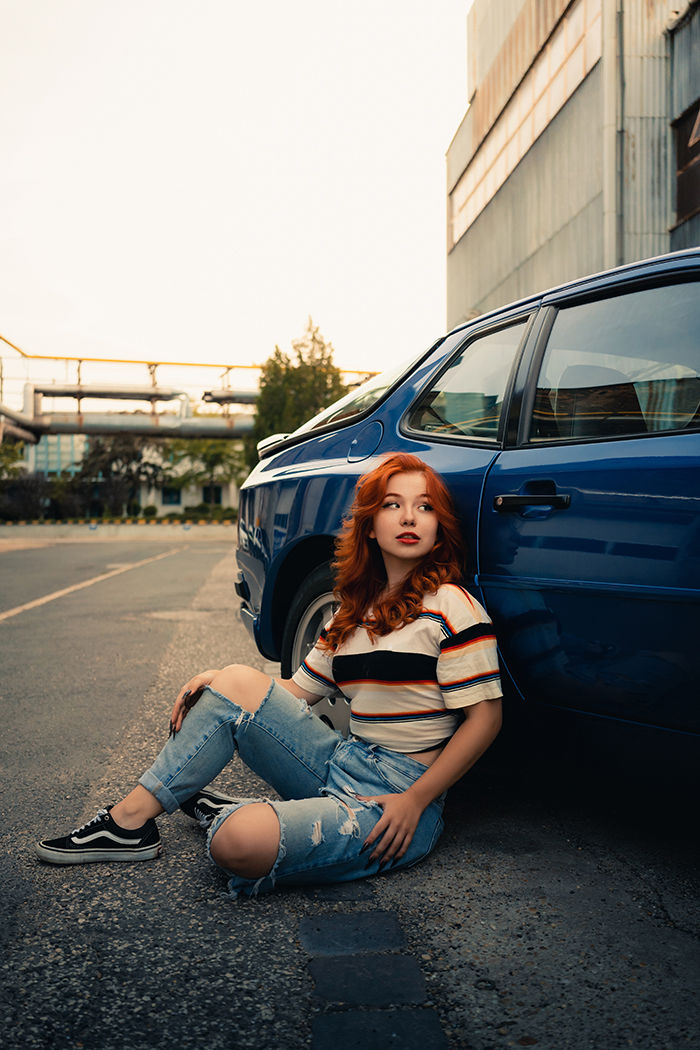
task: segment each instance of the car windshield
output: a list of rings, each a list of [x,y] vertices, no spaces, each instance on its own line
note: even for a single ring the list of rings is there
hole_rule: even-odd
[[[307,421],[293,432],[293,436],[315,429],[351,419],[371,409],[416,359],[415,355],[394,368],[373,376],[360,386],[352,389],[340,399]]]

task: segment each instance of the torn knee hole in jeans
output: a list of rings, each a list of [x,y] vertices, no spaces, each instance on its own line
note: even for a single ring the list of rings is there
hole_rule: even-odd
[[[322,820],[318,820],[313,823],[311,831],[311,843],[314,847],[320,845],[324,840],[322,829]]]
[[[307,701],[302,698],[294,697],[297,701],[301,713],[311,718],[315,717],[314,716],[310,706]]]
[[[355,810],[342,800],[338,800],[338,817],[340,822],[341,817],[346,818],[339,825],[339,834],[359,837],[360,833],[360,829],[356,814],[360,810]]]
[[[360,837],[360,827],[356,815],[359,810],[355,810],[343,800],[336,799],[337,811],[337,833],[343,836]],[[320,846],[325,840],[322,819],[314,820],[311,826],[310,838],[311,846]]]

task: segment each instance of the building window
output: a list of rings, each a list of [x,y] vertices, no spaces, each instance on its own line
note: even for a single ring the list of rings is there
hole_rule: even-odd
[[[222,488],[219,484],[212,486],[203,486],[203,502],[212,505],[220,506],[222,503]]]
[[[37,445],[33,447],[33,469],[49,476],[60,476],[63,472],[73,476],[78,473],[85,452],[86,440],[85,436],[72,434],[64,435],[42,435]]]
[[[181,503],[182,494],[180,489],[172,487],[164,486],[161,495],[162,505],[167,506],[179,506]]]
[[[700,211],[700,98],[674,123],[676,150],[677,223],[682,223]]]

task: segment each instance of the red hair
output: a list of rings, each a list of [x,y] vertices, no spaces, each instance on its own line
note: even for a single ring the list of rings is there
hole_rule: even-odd
[[[336,574],[335,593],[340,606],[322,644],[335,649],[363,620],[371,637],[382,636],[417,619],[422,609],[424,593],[433,593],[444,583],[457,581],[461,578],[463,551],[461,534],[452,499],[442,478],[416,455],[397,453],[388,456],[373,470],[359,478],[351,511],[337,540],[333,568]],[[399,473],[421,473],[425,476],[426,492],[438,518],[437,538],[433,549],[408,575],[395,590],[382,596],[387,580],[382,554],[376,540],[370,538],[374,517],[382,506],[389,479]],[[371,621],[364,620],[371,607]]]

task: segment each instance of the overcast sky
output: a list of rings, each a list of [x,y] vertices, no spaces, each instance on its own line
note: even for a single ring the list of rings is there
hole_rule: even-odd
[[[309,314],[333,344],[340,367],[382,369],[418,352],[445,329],[445,151],[466,109],[466,0],[267,0],[0,0],[2,104],[0,108],[0,333],[29,352],[257,364],[302,333]]]

